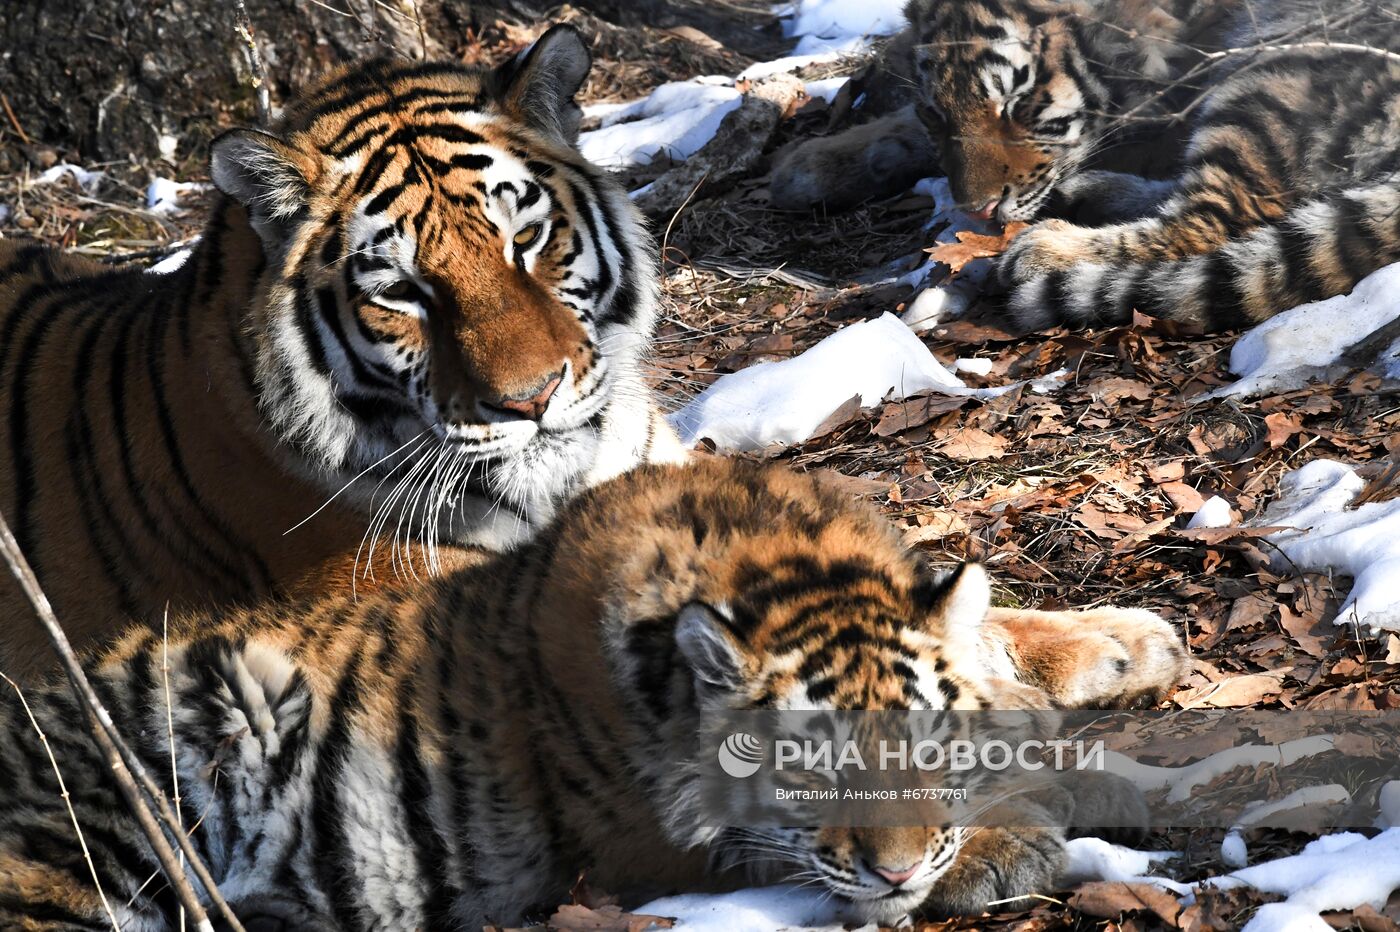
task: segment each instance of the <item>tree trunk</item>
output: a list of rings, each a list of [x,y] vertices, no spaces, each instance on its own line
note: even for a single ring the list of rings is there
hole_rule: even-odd
[[[194,151],[221,127],[216,121],[254,123],[253,93],[244,48],[236,36],[234,0],[4,0],[0,29],[0,86],[19,125],[32,141],[71,150],[85,160],[149,159]],[[525,23],[543,15],[546,4],[528,0],[246,0],[275,103],[340,63],[375,54],[438,58],[456,56],[484,26],[502,18]],[[8,115],[0,115],[0,125],[13,131]]]

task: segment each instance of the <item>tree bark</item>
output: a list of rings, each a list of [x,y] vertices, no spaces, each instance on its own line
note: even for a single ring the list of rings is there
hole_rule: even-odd
[[[31,141],[72,151],[86,161],[152,158],[195,151],[226,122],[255,123],[254,96],[245,50],[236,33],[236,3],[223,0],[6,0],[0,20],[0,86],[23,132]],[[502,18],[523,24],[544,15],[546,4],[532,0],[247,0],[247,6],[275,103],[340,63],[382,53],[411,59],[453,57],[482,27]],[[0,113],[0,124],[12,138],[18,135],[7,115]]]

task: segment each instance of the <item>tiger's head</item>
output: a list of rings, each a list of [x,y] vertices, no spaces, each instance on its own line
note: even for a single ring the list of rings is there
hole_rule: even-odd
[[[368,470],[372,476],[349,493],[369,495],[377,476],[402,481],[419,465],[419,487],[434,473],[458,517],[464,512],[456,492],[476,494],[483,513],[504,503],[520,512],[565,490],[594,462],[601,424],[620,409],[649,417],[636,363],[654,325],[654,270],[643,227],[624,192],[574,150],[581,113],[573,99],[591,67],[588,49],[572,27],[555,26],[531,47],[492,72],[442,64],[371,61],[342,71],[287,111],[272,132],[235,129],[213,143],[211,174],[226,200],[227,222],[247,221],[261,242],[264,263],[248,329],[261,414],[305,468],[331,487]]]
[[[570,532],[571,554],[560,568],[605,565],[617,568],[612,607],[603,613],[613,677],[637,721],[636,732],[668,746],[640,745],[635,767],[644,772],[671,841],[684,847],[707,846],[716,867],[759,866],[754,879],[766,882],[788,878],[818,880],[865,919],[889,925],[919,905],[956,859],[967,833],[963,827],[715,827],[700,810],[696,771],[673,763],[693,758],[704,713],[736,711],[921,711],[1046,708],[1044,693],[988,674],[979,632],[990,603],[989,578],[976,563],[937,574],[901,543],[884,517],[812,477],[735,462],[703,462],[678,471],[642,469],[624,481],[655,484],[657,493],[640,514],[636,496],[581,506],[596,515],[597,526]],[[613,551],[598,555],[595,541],[620,537],[606,532],[602,518],[631,529]]]
[[[960,207],[974,216],[1005,222],[1034,220],[1059,182],[1075,173],[1096,148],[1104,130],[1110,95],[1085,51],[1093,18],[1076,3],[1016,0],[1003,4],[986,0],[911,0],[906,10],[913,33],[913,66],[917,88],[915,109],[938,148],[941,164]]]

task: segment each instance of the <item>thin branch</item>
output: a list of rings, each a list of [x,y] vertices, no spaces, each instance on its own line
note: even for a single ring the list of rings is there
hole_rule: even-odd
[[[162,675],[166,708],[168,744],[170,753],[170,769],[172,785],[173,805],[179,833],[185,835],[183,820],[175,739],[173,727],[173,706],[169,680],[168,624],[169,608],[168,602],[163,613],[162,628]],[[182,908],[179,918],[179,931],[185,932],[187,916]],[[184,869],[185,862],[183,852],[180,852],[180,868]]]
[[[219,892],[210,874],[188,839],[182,833],[163,795],[125,742],[93,688],[39,583],[5,519],[0,514],[0,552],[34,609],[59,657],[79,703],[84,707],[90,730],[125,801],[194,927],[202,932],[214,932],[211,923],[150,805],[156,804],[162,819],[175,835],[206,893],[233,932],[246,932]]]
[[[1358,52],[1378,56],[1400,63],[1400,53],[1364,44],[1336,42],[1325,40],[1294,42],[1279,44],[1264,44],[1246,47],[1230,48],[1207,54],[1205,58],[1214,60],[1236,55],[1259,53],[1292,51],[1302,49],[1325,49]]]
[[[271,111],[270,92],[255,39],[251,22],[244,0],[236,0],[235,8],[237,20],[236,28],[242,41],[250,70],[252,83],[255,94],[255,104],[258,121],[263,127],[271,123]]]
[[[14,689],[32,726],[48,756],[71,822],[75,830],[84,859],[87,864],[99,898],[115,932],[120,932],[121,926],[107,898],[99,878],[83,833],[72,804],[71,797],[51,746],[45,733],[38,722],[21,689],[10,677],[0,671],[0,677]]]

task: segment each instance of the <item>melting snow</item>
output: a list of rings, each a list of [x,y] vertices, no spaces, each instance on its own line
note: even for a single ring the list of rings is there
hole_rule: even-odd
[[[906,21],[903,12],[907,0],[800,0],[792,20],[784,22],[785,33],[790,36],[812,36],[828,38],[892,34],[904,28]]]
[[[1239,381],[1209,393],[1204,398],[1247,396],[1297,389],[1332,365],[1339,364],[1344,350],[1400,316],[1400,263],[1380,269],[1358,283],[1352,293],[1305,304],[1274,316],[1242,336],[1232,349],[1229,370],[1240,377]],[[1400,378],[1400,340],[1385,355],[1389,378]]]
[[[618,107],[590,111],[593,115],[602,114],[602,128],[580,135],[579,148],[587,159],[605,167],[621,167],[650,163],[659,153],[678,160],[686,159],[705,145],[716,134],[723,117],[740,105],[742,95],[734,88],[695,80],[663,84],[642,100]]]
[[[1230,505],[1227,500],[1217,495],[1205,501],[1201,507],[1192,517],[1186,526],[1187,529],[1211,528],[1218,528],[1229,527],[1234,521]]]
[[[1062,385],[1069,372],[1063,369],[1041,378],[992,388],[971,389],[942,365],[909,328],[887,313],[876,319],[854,324],[832,334],[797,357],[783,361],[759,363],[717,380],[670,419],[687,446],[707,437],[722,451],[756,450],[773,443],[788,445],[806,440],[825,419],[851,398],[859,397],[861,406],[872,406],[885,399],[898,400],[929,389],[948,394],[987,398],[1004,394],[1023,384],[1035,392],[1048,392]]]
[[[98,186],[105,177],[105,173],[100,171],[91,171],[74,164],[64,162],[53,166],[43,172],[33,181],[37,184],[44,184],[56,182],[66,175],[72,177],[83,190],[91,192]]]
[[[964,384],[934,358],[922,342],[895,318],[887,313],[874,320],[854,324],[836,332],[794,359],[757,364],[717,380],[672,419],[687,446],[707,437],[721,450],[755,450],[772,443],[791,444],[805,440],[830,414],[855,395],[863,406],[873,406],[889,395],[897,400],[926,389],[965,390]]]
[[[1333,624],[1357,624],[1377,634],[1384,630],[1400,631],[1400,499],[1349,507],[1366,485],[1354,470],[1338,462],[1323,459],[1314,461],[1282,477],[1279,498],[1250,523],[1260,527],[1279,526],[1287,528],[1266,538],[1279,549],[1278,568],[1349,575],[1354,579],[1353,587]]]
[[[152,178],[146,190],[146,208],[154,213],[167,216],[177,213],[183,209],[179,199],[180,193],[206,190],[210,185],[191,182],[178,182],[162,177],[157,176]]]
[[[781,885],[770,887],[747,889],[725,894],[697,894],[666,897],[631,910],[639,914],[677,918],[676,929],[685,932],[773,932],[777,930],[828,930],[838,932],[843,929],[843,914],[825,887]]]
[[[964,313],[982,292],[993,265],[991,259],[978,259],[970,262],[951,280],[935,286],[924,288],[910,303],[901,316],[902,321],[917,332],[922,332]],[[985,234],[998,232],[994,224],[973,218],[956,208],[947,178],[924,178],[914,186],[913,192],[932,198],[935,202],[935,208],[926,228],[941,224],[945,226],[935,237],[935,243],[955,242],[957,232],[968,231]],[[925,283],[939,263],[931,259],[901,279],[911,287],[919,287]]]

